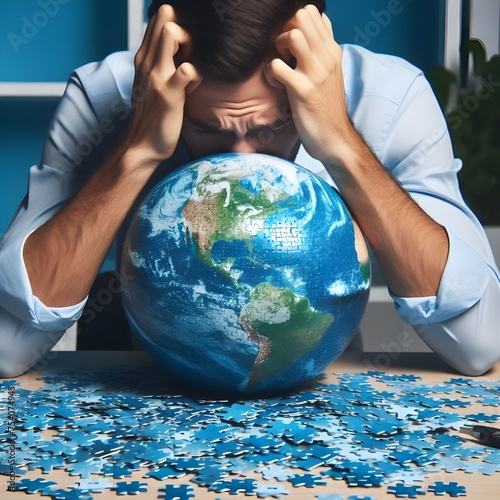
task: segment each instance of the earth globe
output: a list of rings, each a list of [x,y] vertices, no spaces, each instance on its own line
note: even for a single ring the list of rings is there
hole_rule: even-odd
[[[133,216],[124,240],[121,262],[122,302],[132,330],[153,358],[177,380],[192,388],[227,394],[249,395],[289,391],[317,377],[344,351],[356,332],[366,307],[370,286],[370,260],[365,240],[337,191],[319,177],[295,163],[269,155],[228,153],[206,157],[179,168],[162,179],[145,198]]]

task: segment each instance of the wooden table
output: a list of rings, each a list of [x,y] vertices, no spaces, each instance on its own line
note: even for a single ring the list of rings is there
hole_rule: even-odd
[[[420,376],[424,384],[439,384],[453,377],[460,376],[434,355],[430,353],[389,355],[385,353],[345,353],[326,370],[326,383],[336,383],[336,374],[346,373],[351,374],[365,372],[369,370],[382,370],[390,374],[412,374]],[[116,365],[120,365],[139,370],[154,366],[148,355],[139,351],[117,352],[101,351],[103,352],[82,351],[80,352],[60,352],[53,355],[53,359],[17,378],[21,385],[18,389],[36,390],[44,385],[37,377],[58,373],[67,369],[86,370],[97,370]],[[438,481],[446,483],[457,482],[467,488],[467,497],[476,500],[500,499],[500,472],[490,475],[484,475],[480,473],[468,474],[462,471],[447,473],[443,470],[438,473],[430,473],[424,482],[415,483],[423,488],[427,495],[417,498],[435,498],[434,493],[426,490],[429,484]],[[295,487],[289,483],[269,481],[269,484],[275,484],[286,487],[291,494],[281,496],[282,499],[316,499],[318,495],[342,494],[346,500],[352,495],[382,499],[389,498],[394,500],[395,495],[387,493],[387,484],[377,487],[349,487],[344,480],[334,481],[330,479],[326,486],[317,486],[313,488]],[[148,492],[131,497],[136,498],[156,499],[159,494],[158,488],[165,484],[189,484],[189,474],[179,479],[170,479],[160,482],[155,479],[143,477],[145,468],[124,479],[105,478],[113,482],[124,481],[148,482]],[[57,488],[64,488],[78,481],[78,476],[71,476],[63,469],[55,469],[49,474],[43,474],[38,470],[29,471],[17,479],[41,477],[58,483]],[[191,483],[194,488],[195,497],[208,500],[219,498],[249,498],[243,494],[215,493]],[[482,411],[488,414],[494,414],[499,411],[499,407],[476,405],[465,408],[455,408],[449,410],[463,415]],[[500,380],[500,363],[482,377],[477,377],[472,380]],[[92,495],[96,499],[121,498],[131,498],[127,495],[119,497],[114,490],[107,490]],[[8,477],[4,476],[5,480],[0,498],[16,498],[26,494],[21,491],[4,493]],[[262,475],[256,473],[250,476],[262,483]],[[103,479],[102,475],[94,475],[91,479]],[[310,473],[319,474],[314,468]],[[452,396],[441,396],[457,398],[456,394]],[[297,473],[306,473],[297,469]],[[38,497],[37,493],[31,497]]]

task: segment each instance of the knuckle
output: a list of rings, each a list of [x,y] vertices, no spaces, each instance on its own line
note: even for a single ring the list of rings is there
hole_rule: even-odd
[[[305,10],[309,12],[317,12],[318,10],[316,6],[314,4],[310,3],[304,7],[304,11]]]
[[[162,25],[162,34],[166,35],[167,36],[171,36],[175,34],[177,30],[177,26],[174,22],[170,21],[168,21]]]
[[[308,16],[309,18],[308,6],[305,7],[300,9],[296,12],[295,16],[297,20],[297,21],[301,22],[305,20]]]
[[[159,7],[159,8],[157,12],[158,19],[167,19],[172,18],[175,14],[175,12],[173,8],[170,4],[164,4]]]
[[[289,40],[292,42],[298,42],[302,40],[303,36],[303,35],[300,29],[296,28],[293,28],[289,33]]]

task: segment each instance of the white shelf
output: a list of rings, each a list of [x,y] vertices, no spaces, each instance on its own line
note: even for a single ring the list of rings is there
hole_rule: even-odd
[[[128,49],[133,52],[137,51],[142,41],[146,25],[144,22],[144,0],[128,0]]]
[[[447,68],[457,73],[458,73],[460,65],[459,55],[460,51],[461,10],[461,0],[446,0],[446,30],[444,63]]]
[[[66,86],[66,82],[0,82],[0,98],[58,98],[62,96]]]

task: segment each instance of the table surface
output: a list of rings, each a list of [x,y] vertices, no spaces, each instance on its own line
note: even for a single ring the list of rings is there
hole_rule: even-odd
[[[325,371],[326,377],[321,383],[337,383],[339,374],[352,374],[365,373],[371,370],[380,370],[392,375],[411,374],[421,377],[420,383],[436,385],[461,376],[432,353],[403,353],[399,354],[375,353],[356,353],[346,352]],[[82,370],[82,376],[86,376],[84,370],[100,370],[114,366],[123,366],[131,370],[139,370],[154,367],[154,363],[146,353],[139,351],[82,351],[78,352],[60,352],[53,354],[53,358],[15,379],[21,384],[16,388],[31,391],[39,390],[46,383],[38,378],[69,370]],[[434,493],[426,489],[428,485],[439,480],[445,483],[455,482],[466,487],[468,498],[484,500],[499,498],[500,480],[500,471],[490,475],[478,473],[468,473],[458,470],[451,473],[442,471],[429,473],[423,482],[414,483],[426,491],[426,497],[434,497]],[[313,499],[342,494],[346,500],[351,496],[376,499],[395,498],[387,489],[388,483],[378,487],[361,487],[349,486],[344,480],[333,480],[329,478],[327,485],[312,488],[296,487],[289,483],[270,481],[266,483],[286,487],[290,494],[279,497],[283,499]],[[177,479],[168,479],[161,482],[152,478],[143,478],[146,469],[142,469],[123,479],[107,479],[113,481],[139,481],[148,483],[148,493],[142,493],[132,498],[157,498],[160,493],[157,489],[167,483],[176,485],[191,484],[194,488],[194,498],[210,499],[235,498],[249,498],[243,493],[233,495],[226,492],[220,493],[213,492],[189,482],[190,475]],[[44,475],[40,469],[29,471],[25,465],[26,473],[17,480],[38,477],[57,482],[57,488],[66,488],[79,480],[78,476],[72,476],[64,469],[55,469]],[[492,415],[498,414],[499,406],[483,406],[477,403],[465,408],[452,408],[448,410],[463,415],[482,412]],[[470,380],[476,381],[500,381],[500,363],[482,377],[475,377]],[[92,495],[96,499],[118,498],[115,490],[107,490]],[[20,491],[0,495],[3,498],[13,498],[26,494]],[[262,484],[262,475],[257,473],[248,475]],[[103,479],[105,476],[91,475],[92,479]],[[440,396],[454,398],[460,397],[455,394]],[[319,470],[313,469],[310,474],[320,474]],[[472,441],[463,446],[478,445]],[[298,475],[306,472],[296,469]],[[500,428],[500,421],[494,424]],[[450,434],[460,435],[452,430]],[[0,491],[6,491],[3,485]],[[31,496],[38,497],[39,493]]]

